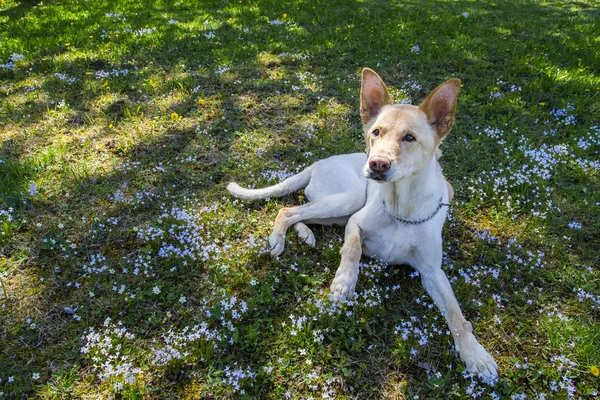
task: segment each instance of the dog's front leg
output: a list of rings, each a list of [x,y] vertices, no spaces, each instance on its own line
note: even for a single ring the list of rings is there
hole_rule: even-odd
[[[330,291],[336,300],[341,300],[350,298],[354,292],[358,277],[359,266],[362,250],[362,243],[360,227],[354,218],[350,218],[346,226],[345,233],[345,238],[343,246],[341,250],[341,262],[336,272],[336,275],[330,287]]]
[[[496,378],[498,373],[498,367],[495,361],[477,340],[472,332],[472,324],[464,318],[449,282],[440,265],[439,267],[431,267],[419,268],[423,286],[432,298],[446,319],[455,342],[455,346],[461,357],[465,362],[468,370],[473,373],[479,373],[487,377]]]

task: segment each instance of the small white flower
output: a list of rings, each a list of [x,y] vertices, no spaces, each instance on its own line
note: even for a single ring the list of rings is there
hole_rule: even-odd
[[[419,53],[420,51],[420,47],[417,43],[416,45],[412,46],[410,50],[413,53]]]
[[[34,380],[38,380],[40,377],[40,373],[36,372],[34,373],[32,373],[32,379]]]
[[[583,227],[582,224],[576,221],[573,221],[568,224],[568,226],[569,228],[578,230],[582,230]]]
[[[469,18],[470,14],[467,12],[463,12],[461,15],[465,18]]]
[[[273,370],[273,367],[271,366],[264,366],[263,369],[267,374],[271,374]]]
[[[230,68],[226,66],[222,66],[218,68],[215,71],[216,74],[221,75],[228,71],[229,71]]]
[[[498,98],[502,96],[502,93],[496,90],[495,90],[491,92],[490,93],[490,99]]]
[[[159,286],[154,286],[152,290],[154,294],[160,294],[161,290]]]

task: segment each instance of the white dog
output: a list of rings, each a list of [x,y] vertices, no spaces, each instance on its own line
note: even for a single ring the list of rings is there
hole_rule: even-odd
[[[469,371],[489,377],[497,377],[497,364],[473,335],[471,323],[464,318],[449,282],[442,268],[442,229],[446,216],[446,208],[453,195],[452,187],[445,179],[437,159],[440,143],[453,126],[457,98],[461,83],[459,79],[452,79],[439,86],[419,106],[407,105],[393,105],[385,84],[374,71],[365,68],[362,73],[361,102],[360,112],[367,144],[367,155],[360,153],[334,156],[317,162],[298,174],[274,186],[262,189],[245,189],[232,182],[226,187],[233,196],[249,200],[285,195],[304,188],[309,203],[300,206],[280,209],[269,240],[274,257],[284,250],[286,231],[292,224],[305,242],[314,247],[315,239],[313,233],[305,224],[346,224],[344,245],[341,250],[341,262],[330,288],[332,295],[339,300],[352,297],[358,278],[360,257],[363,253],[391,264],[409,264],[420,273],[423,285],[446,319],[458,350]]]

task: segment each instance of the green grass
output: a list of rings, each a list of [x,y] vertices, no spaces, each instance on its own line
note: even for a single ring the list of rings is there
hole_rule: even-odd
[[[592,367],[600,367],[600,259],[600,129],[599,10],[594,1],[253,1],[0,1],[0,390],[5,398],[323,398],[489,398],[494,393],[501,398],[559,398],[597,396],[600,380]],[[308,248],[290,231],[285,253],[276,260],[267,255],[265,239],[280,206],[304,203],[303,193],[247,204],[229,197],[224,187],[231,179],[248,186],[263,187],[319,159],[335,154],[364,150],[359,114],[360,68],[371,67],[382,76],[395,100],[418,103],[437,85],[453,76],[463,79],[456,125],[444,144],[442,164],[457,193],[444,234],[444,265],[466,317],[473,322],[476,335],[499,363],[501,377],[493,388],[463,374],[464,365],[455,353],[443,319],[408,266],[385,266],[364,258],[355,302],[332,307],[326,293],[338,264],[343,227],[316,227],[317,248]]]

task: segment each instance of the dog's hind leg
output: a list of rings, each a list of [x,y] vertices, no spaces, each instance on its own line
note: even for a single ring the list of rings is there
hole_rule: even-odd
[[[311,229],[307,227],[304,223],[300,222],[299,222],[295,224],[294,223],[294,228],[297,232],[300,239],[310,246],[314,248],[316,242],[315,237]]]
[[[358,196],[353,192],[348,192],[329,195],[300,206],[288,208],[282,208],[279,212],[274,225],[273,231],[269,238],[269,243],[271,247],[271,254],[276,257],[283,252],[285,245],[285,235],[289,227],[303,221],[310,220],[323,220],[332,219],[349,216],[359,210],[364,204],[364,197]],[[314,237],[306,225],[302,224],[297,229],[301,235],[309,233]],[[306,236],[310,239],[310,235]]]
[[[300,239],[311,247],[315,247],[316,241],[313,231],[304,223],[312,224],[325,225],[339,225],[343,226],[347,223],[349,216],[345,216],[343,217],[330,218],[318,219],[310,219],[303,222],[299,222],[294,224],[294,228],[297,232]]]

